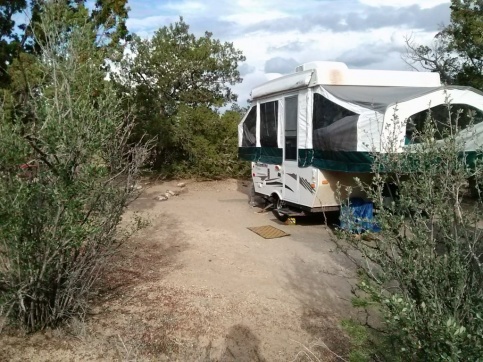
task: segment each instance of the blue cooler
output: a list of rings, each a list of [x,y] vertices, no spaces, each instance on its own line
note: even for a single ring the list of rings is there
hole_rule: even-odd
[[[369,232],[376,232],[380,231],[380,227],[375,223],[373,212],[373,203],[370,201],[365,201],[360,198],[350,198],[348,206],[342,206],[340,213],[340,228],[349,231],[356,233]]]

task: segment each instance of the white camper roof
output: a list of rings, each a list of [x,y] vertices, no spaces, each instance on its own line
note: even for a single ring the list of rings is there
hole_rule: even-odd
[[[441,86],[439,74],[430,72],[400,71],[374,70],[350,69],[343,63],[339,62],[317,61],[303,64],[297,67],[295,73],[289,74],[265,83],[258,87],[253,89],[251,94],[253,99],[255,99],[281,92],[320,85],[335,86],[363,86],[386,87],[411,87],[424,88],[428,87],[432,88]]]

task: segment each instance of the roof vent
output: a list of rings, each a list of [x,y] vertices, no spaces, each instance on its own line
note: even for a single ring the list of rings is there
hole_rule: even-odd
[[[348,68],[346,64],[341,62],[325,61],[313,61],[315,62],[310,62],[300,65],[295,68],[295,72],[301,72],[309,70],[317,69],[324,70],[344,70],[348,69]]]

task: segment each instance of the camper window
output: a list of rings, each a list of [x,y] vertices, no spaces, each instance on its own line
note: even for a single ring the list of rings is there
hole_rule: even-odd
[[[274,101],[260,104],[260,139],[261,147],[278,147],[278,101]]]
[[[253,106],[249,112],[243,124],[243,132],[242,147],[256,147],[256,124],[257,110],[257,106]]]
[[[345,149],[349,150],[356,149],[357,145],[357,123],[359,115],[331,101],[319,94],[315,92],[313,103],[313,148],[320,150],[340,150]]]
[[[450,126],[455,127],[457,126],[460,131],[468,127],[471,123],[476,124],[483,122],[483,112],[471,106],[463,104],[451,104],[451,123],[449,123],[448,113],[448,107],[445,103],[417,113],[408,118],[406,129],[406,136],[405,143],[407,144],[420,142],[420,135],[424,130],[424,125],[427,120],[431,120],[435,129],[435,138],[439,140],[443,138],[450,133]]]

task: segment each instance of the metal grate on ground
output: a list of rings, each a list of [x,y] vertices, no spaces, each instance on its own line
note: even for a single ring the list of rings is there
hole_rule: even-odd
[[[276,228],[272,226],[261,226],[257,227],[248,227],[248,229],[266,239],[278,238],[281,237],[287,236],[291,235],[287,233],[282,230]]]

